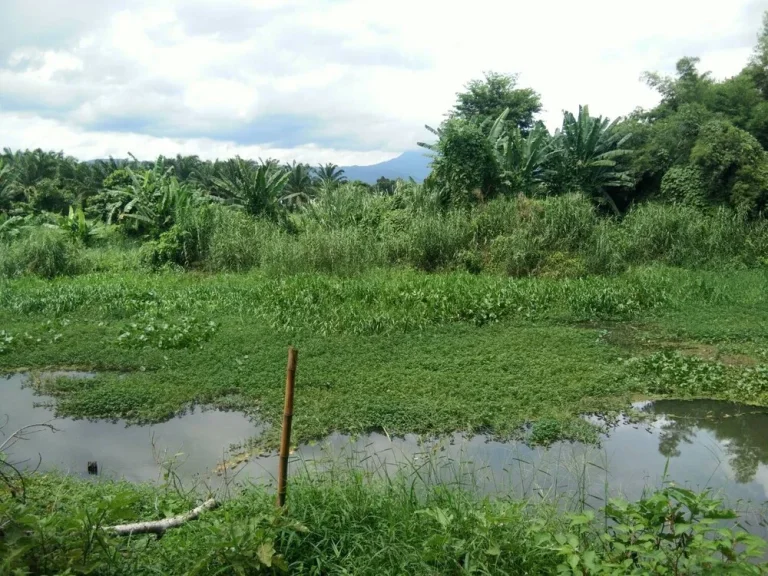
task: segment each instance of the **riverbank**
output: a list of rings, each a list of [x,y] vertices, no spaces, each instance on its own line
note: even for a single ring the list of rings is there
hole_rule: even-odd
[[[293,441],[298,445],[335,433],[362,434],[372,431],[428,437],[460,431],[547,445],[564,440],[596,441],[600,427],[584,413],[619,414],[636,397],[718,398],[768,406],[768,284],[764,270],[709,272],[645,267],[614,277],[518,280],[460,273],[436,274],[391,270],[344,278],[320,276],[206,275],[183,273],[93,275],[44,281],[26,278],[0,282],[0,367],[6,372],[70,367],[94,372],[92,379],[34,377],[32,389],[52,397],[59,415],[93,418],[123,418],[127,423],[162,422],[193,404],[245,412],[266,428],[249,445],[255,451],[274,447],[282,403],[285,350],[290,343],[300,349]],[[729,548],[749,537],[719,532],[720,544],[693,536],[713,528],[706,519],[681,517],[692,510],[723,517],[708,494],[682,491],[663,483],[636,504],[612,505],[607,514],[617,526],[635,526],[627,532],[606,529],[601,502],[571,496],[568,505],[512,491],[488,499],[470,487],[420,481],[412,475],[370,476],[364,469],[333,469],[292,477],[287,511],[276,514],[269,486],[250,487],[217,509],[155,541],[152,536],[129,539],[104,536],[97,526],[121,522],[157,519],[184,512],[196,504],[198,492],[179,491],[171,481],[161,486],[85,482],[53,473],[26,477],[27,503],[2,492],[3,568],[23,568],[34,574],[71,570],[113,574],[214,573],[225,566],[243,573],[353,573],[357,574],[554,573],[560,564],[599,573],[601,562],[614,571],[651,570],[643,562],[679,560],[686,549],[693,574],[704,565],[723,574],[714,545]],[[685,426],[672,430],[680,441],[686,434]],[[654,537],[668,529],[670,538]]]
[[[336,469],[326,473],[301,475],[292,480],[287,507],[279,512],[274,507],[274,492],[255,486],[158,539],[154,535],[126,537],[112,536],[102,528],[119,523],[160,519],[185,512],[197,502],[192,494],[174,489],[172,481],[160,487],[109,482],[91,483],[55,474],[27,476],[25,498],[11,498],[5,485],[0,485],[0,518],[3,534],[0,543],[0,568],[6,573],[50,574],[63,572],[109,574],[336,574],[439,574],[462,573],[509,574],[553,574],[569,568],[583,574],[648,573],[675,568],[682,574],[765,573],[766,567],[749,561],[762,558],[764,542],[738,528],[736,514],[724,509],[707,492],[698,494],[669,485],[637,502],[614,501],[604,510],[592,510],[577,503],[566,515],[553,502],[507,499],[482,499],[458,487],[429,486],[396,474],[386,480],[373,479],[361,471]]]

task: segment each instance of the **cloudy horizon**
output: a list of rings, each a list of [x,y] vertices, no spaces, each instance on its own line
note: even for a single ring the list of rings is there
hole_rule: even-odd
[[[75,3],[51,0],[5,0],[0,33],[0,147],[55,149],[85,160],[132,153],[143,160],[163,155],[194,154],[209,159],[234,156],[366,165],[394,158],[428,136],[423,125],[438,125],[464,84],[488,70],[519,75],[519,85],[540,92],[544,109],[540,117],[552,129],[559,125],[562,112],[588,103],[591,113],[614,117],[657,103],[659,97],[639,80],[644,70],[671,74],[681,56],[700,56],[702,69],[721,79],[736,74],[745,65],[754,46],[768,0],[733,0],[730,4],[689,0],[650,0],[630,6],[607,0],[550,0],[522,5],[481,0],[455,7],[437,1],[373,3],[369,1],[289,0],[172,0],[167,2],[80,0]]]

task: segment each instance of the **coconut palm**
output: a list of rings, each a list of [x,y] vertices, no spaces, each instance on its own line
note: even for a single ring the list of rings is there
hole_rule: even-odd
[[[556,131],[554,141],[558,153],[562,155],[563,168],[567,173],[572,183],[591,196],[608,204],[615,214],[619,214],[618,208],[608,189],[632,184],[629,172],[617,162],[633,152],[629,149],[623,147],[632,136],[615,130],[619,119],[610,122],[606,117],[591,117],[587,106],[579,106],[578,118],[569,112],[565,113],[561,130]]]

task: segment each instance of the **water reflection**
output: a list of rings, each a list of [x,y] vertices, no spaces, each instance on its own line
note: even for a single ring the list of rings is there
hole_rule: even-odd
[[[754,480],[760,467],[768,465],[768,410],[734,403],[704,400],[689,401],[665,400],[651,403],[643,407],[643,411],[662,418],[659,430],[659,451],[664,457],[677,458],[682,454],[681,444],[692,445],[702,430],[713,436],[727,457],[737,482],[748,483]]]
[[[569,495],[599,507],[607,495],[623,495],[634,500],[647,488],[668,480],[697,489],[714,488],[730,502],[741,500],[762,503],[768,495],[768,410],[712,401],[657,401],[639,407],[654,419],[644,424],[621,424],[603,438],[599,447],[559,442],[547,449],[494,441],[482,436],[457,435],[425,442],[411,435],[396,439],[377,433],[356,437],[335,433],[319,443],[300,445],[291,459],[292,474],[311,468],[327,469],[339,463],[366,469],[383,477],[403,468],[432,482],[456,485],[486,493],[518,496],[547,495]],[[56,419],[54,424],[62,432],[39,434],[14,447],[13,459],[36,461],[40,454],[43,469],[56,468],[86,476],[86,462],[97,461],[102,475],[135,481],[158,480],[164,471],[158,462],[170,455],[183,452],[178,472],[184,479],[203,478],[221,483],[213,470],[228,456],[228,447],[258,435],[262,428],[240,413],[198,410],[155,426],[128,426],[123,422]],[[9,415],[6,431],[53,419],[53,411],[28,388],[23,388],[24,375],[0,378],[0,415]],[[277,468],[277,458],[273,455],[253,459],[237,467],[239,481],[272,482]]]
[[[162,423],[150,426],[129,426],[123,421],[96,421],[56,418],[49,399],[35,395],[31,389],[22,387],[26,377],[18,374],[0,379],[0,424],[8,420],[3,431],[6,435],[24,426],[51,421],[59,432],[38,433],[15,445],[12,456],[14,461],[37,465],[38,461],[42,470],[57,469],[83,476],[87,475],[87,462],[96,461],[103,476],[138,481],[157,481],[165,471],[160,464],[175,456],[179,466],[178,472],[187,478],[211,475],[217,463],[228,457],[227,450],[230,446],[259,434],[262,429],[243,414],[211,410],[205,411],[199,409]],[[88,374],[70,374],[74,377],[87,378]]]

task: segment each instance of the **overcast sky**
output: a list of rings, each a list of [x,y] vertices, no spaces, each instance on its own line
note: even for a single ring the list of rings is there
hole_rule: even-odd
[[[211,158],[237,155],[340,164],[371,164],[397,155],[428,136],[423,124],[438,125],[464,83],[488,70],[519,74],[519,83],[542,93],[543,118],[552,130],[560,123],[561,111],[587,102],[592,113],[613,117],[655,104],[656,96],[638,80],[645,69],[671,73],[678,57],[701,56],[701,67],[722,78],[737,73],[749,58],[768,0],[539,0],[535,1],[353,0],[0,0],[0,147],[57,149],[80,158],[125,157],[129,151],[142,159],[179,153]]]

